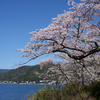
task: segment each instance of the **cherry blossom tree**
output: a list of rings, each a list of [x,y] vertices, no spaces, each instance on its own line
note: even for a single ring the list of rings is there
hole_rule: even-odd
[[[30,33],[32,36],[30,40],[32,42],[28,42],[24,49],[17,49],[17,51],[19,51],[25,54],[21,56],[24,57],[30,57],[30,59],[29,61],[46,54],[53,54],[57,57],[62,58],[60,59],[64,61],[60,63],[59,64],[60,64],[59,71],[61,71],[57,73],[63,72],[62,73],[64,77],[64,73],[66,77],[67,73],[68,72],[65,72],[67,69],[68,68],[75,69],[78,75],[81,76],[78,71],[82,70],[80,68],[83,68],[85,75],[90,76],[88,77],[93,76],[90,78],[94,78],[97,77],[97,73],[99,68],[99,61],[98,61],[100,53],[100,10],[100,0],[79,0],[82,2],[80,3],[76,4],[73,0],[69,0],[68,3],[71,7],[69,11],[64,11],[64,13],[57,16],[59,17],[55,18],[52,18],[52,23],[47,27],[43,29],[37,30],[30,32]],[[90,63],[92,67],[89,67],[87,63]],[[44,61],[46,60],[42,61],[42,64],[46,62]],[[51,62],[50,58],[48,61],[50,60]],[[77,69],[79,69],[81,70],[77,70]],[[83,77],[86,78],[86,77],[87,76]],[[56,63],[57,64],[58,66],[58,63]]]

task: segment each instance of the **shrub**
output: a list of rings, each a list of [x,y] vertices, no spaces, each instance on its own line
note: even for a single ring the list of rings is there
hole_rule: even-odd
[[[46,87],[39,89],[37,92],[34,96],[34,100],[51,100],[52,97],[51,94],[52,93],[50,87]]]
[[[100,100],[100,81],[98,82],[99,81],[92,83],[87,86],[86,87],[86,91],[89,92],[90,95],[94,97],[98,100]]]
[[[80,84],[76,84],[72,85],[74,84],[69,84],[62,87],[54,86],[56,87],[52,88],[48,87],[49,86],[40,89],[34,94],[35,93],[30,93],[25,100],[100,100],[100,95],[99,97],[100,93],[100,82],[94,82],[96,83],[92,83],[86,86],[81,86]],[[81,98],[80,96],[81,94]]]
[[[35,95],[34,96],[34,100],[61,100],[61,89],[57,87],[52,88],[48,87],[44,87],[44,88],[39,89]]]
[[[34,95],[33,91],[31,91],[31,93],[25,96],[24,99],[21,100],[34,100],[33,94]]]

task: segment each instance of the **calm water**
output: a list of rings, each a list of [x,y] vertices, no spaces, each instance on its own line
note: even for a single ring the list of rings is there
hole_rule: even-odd
[[[46,86],[47,85],[26,85],[12,84],[0,84],[0,100],[21,100],[25,97],[24,96],[29,94],[30,92],[31,94],[31,91],[35,92],[40,88],[42,88]],[[50,86],[53,87],[53,85]]]

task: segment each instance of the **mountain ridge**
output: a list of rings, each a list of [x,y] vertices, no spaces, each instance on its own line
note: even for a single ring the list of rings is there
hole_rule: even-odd
[[[12,69],[0,69],[0,73],[6,72]]]
[[[30,66],[26,65],[28,66],[22,66],[15,69],[9,70],[5,72],[1,73],[0,74],[0,81],[6,81],[4,80],[11,81],[36,81],[43,80],[44,77],[40,75],[43,73],[43,74],[47,72],[48,68],[48,65],[45,66],[41,69],[39,65]]]

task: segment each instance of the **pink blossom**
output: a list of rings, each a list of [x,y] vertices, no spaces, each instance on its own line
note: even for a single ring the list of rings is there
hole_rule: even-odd
[[[24,49],[18,49],[15,51],[21,51],[19,52],[26,54],[21,56],[26,57],[30,57],[33,59],[34,59],[40,56],[48,53],[52,53],[56,55],[55,56],[60,58],[64,62],[59,62],[55,64],[60,66],[57,67],[54,67],[59,75],[61,76],[62,75],[61,70],[66,74],[70,74],[71,70],[72,71],[73,77],[75,73],[73,73],[75,71],[78,76],[81,77],[80,71],[81,73],[81,68],[84,67],[84,72],[86,76],[86,77],[90,78],[91,76],[96,77],[97,77],[97,71],[100,66],[96,67],[95,61],[99,61],[95,58],[98,58],[100,51],[100,19],[99,21],[95,18],[100,17],[100,0],[79,0],[83,3],[76,3],[72,0],[68,0],[68,5],[71,5],[73,10],[69,11],[64,11],[64,13],[59,15],[58,16],[58,17],[52,19],[52,23],[45,28],[44,29],[36,30],[29,33],[32,35],[32,36],[30,40],[32,42],[28,42]],[[47,62],[52,62],[52,59],[50,58],[46,60],[42,60],[39,64],[42,66],[45,64],[49,63]],[[94,69],[91,69],[93,68],[87,66],[87,62],[91,63],[92,64]],[[70,70],[70,71],[69,72],[66,72],[67,69],[68,71],[68,67]],[[65,76],[63,75],[63,77],[67,77]],[[79,69],[76,71],[74,70]],[[71,75],[67,76],[70,77],[70,76]],[[89,73],[90,75],[87,74]]]

